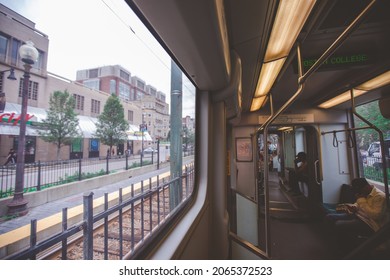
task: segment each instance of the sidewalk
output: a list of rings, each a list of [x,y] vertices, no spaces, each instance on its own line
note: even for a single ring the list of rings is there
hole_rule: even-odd
[[[84,193],[79,193],[79,194],[67,197],[63,199],[58,200],[35,207],[29,208],[28,213],[24,216],[5,221],[0,221],[0,235],[9,232],[13,230],[30,224],[32,219],[40,220],[42,219],[58,213],[61,213],[63,208],[71,208],[83,204],[83,197]],[[104,187],[99,188],[91,190],[94,195],[94,199],[99,197],[104,196],[105,193],[109,193],[117,191],[121,188],[129,187],[133,183],[137,183],[141,181],[157,175],[168,171],[169,167],[165,168],[161,169],[138,176],[133,177],[123,181],[113,183]]]

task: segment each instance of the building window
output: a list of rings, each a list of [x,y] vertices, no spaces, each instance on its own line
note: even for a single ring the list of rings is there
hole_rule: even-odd
[[[116,96],[116,80],[112,80],[114,79],[110,80],[110,94],[115,94]]]
[[[5,91],[3,90],[4,84],[4,77],[6,73],[2,72],[4,73],[0,73],[0,93],[2,93]]]
[[[37,100],[38,98],[38,84],[37,82],[33,82],[32,85],[32,94],[31,99],[33,100]],[[31,85],[30,86],[31,88]]]
[[[130,91],[131,89],[130,94],[130,100],[135,100],[135,89],[136,88],[132,87],[131,87]]]
[[[71,152],[81,152],[82,150],[82,139],[78,138],[74,139],[73,138],[71,145]]]
[[[73,94],[73,96],[75,100],[75,109],[80,110],[84,110],[84,96],[79,95],[77,94]]]
[[[73,138],[70,147],[70,159],[82,159],[83,157],[83,139],[79,138]]]
[[[12,43],[11,56],[11,64],[13,65],[17,65],[18,57],[18,52],[19,48],[21,45],[20,41],[15,39],[12,39]]]
[[[132,110],[128,110],[128,120],[129,122],[133,122],[133,114],[134,114]]]
[[[38,50],[39,54],[38,56],[38,60],[34,63],[33,67],[36,69],[43,69],[43,61],[44,53],[42,51]]]
[[[130,74],[122,70],[120,70],[120,77],[125,80],[128,81],[129,81],[130,77]]]
[[[1,61],[5,61],[7,52],[8,39],[5,37],[1,35],[0,36],[0,59]]]
[[[90,139],[90,151],[99,151],[99,139]]]
[[[92,99],[91,102],[91,113],[100,114],[100,101]]]
[[[89,78],[97,78],[98,76],[98,69],[90,69],[89,72]]]
[[[136,93],[135,100],[142,100],[143,94],[143,92],[139,90],[136,90]]]
[[[37,100],[38,98],[38,92],[39,84],[30,80],[29,82],[28,93],[28,99]],[[22,97],[24,81],[24,78],[20,78],[19,91],[19,97]]]
[[[123,100],[129,101],[130,99],[130,86],[124,83],[120,82],[119,85],[119,98]]]
[[[100,80],[98,79],[92,79],[94,80],[89,80],[83,81],[83,84],[84,86],[94,90],[100,90]]]
[[[144,90],[145,85],[142,81],[138,80],[137,81],[137,88]]]

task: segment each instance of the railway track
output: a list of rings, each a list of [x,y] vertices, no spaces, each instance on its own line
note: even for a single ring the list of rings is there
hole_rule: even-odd
[[[148,238],[150,234],[170,213],[169,200],[169,188],[165,188],[161,192],[157,193],[150,197],[142,200],[131,206],[120,214],[117,214],[108,220],[106,228],[103,223],[96,225],[93,234],[93,260],[118,260],[130,252],[134,251],[138,244]],[[84,259],[83,242],[83,237],[80,232],[79,236],[68,242],[66,253],[66,257],[63,256],[61,244],[42,253],[39,259],[52,260],[59,260],[63,259],[74,260],[80,260]]]

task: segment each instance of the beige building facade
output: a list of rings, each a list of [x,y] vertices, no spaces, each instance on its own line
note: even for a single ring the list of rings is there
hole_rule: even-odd
[[[19,133],[19,124],[18,120],[21,110],[21,97],[23,81],[24,68],[18,54],[18,48],[28,40],[32,41],[39,52],[39,60],[33,66],[30,72],[30,78],[27,113],[26,145],[25,150],[26,163],[30,162],[55,160],[57,154],[55,145],[43,141],[38,135],[37,124],[46,117],[46,111],[49,107],[50,95],[55,91],[67,91],[76,99],[76,106],[75,111],[78,115],[79,121],[79,129],[84,138],[76,139],[72,145],[62,147],[60,155],[61,159],[105,157],[107,153],[107,147],[94,137],[95,125],[98,116],[102,112],[106,101],[110,95],[109,93],[93,89],[82,84],[47,72],[47,64],[49,44],[48,36],[36,29],[34,23],[4,6],[0,3],[0,90],[3,106],[0,106],[0,164],[4,163],[9,150],[17,147],[17,141]],[[148,132],[143,135],[139,132],[139,126],[142,122],[143,111],[141,106],[131,100],[120,99],[124,109],[124,114],[129,124],[128,141],[115,148],[115,155],[124,154],[126,150],[131,150],[132,154],[140,154],[142,142],[145,148],[154,144]],[[16,80],[7,79],[13,69]]]
[[[139,77],[131,75],[131,72],[119,65],[111,65],[100,67],[81,70],[77,71],[76,78],[77,82],[93,89],[116,95],[123,102],[128,102],[134,104],[143,110],[132,117],[131,112],[127,112],[128,120],[130,123],[140,126],[142,123],[146,125],[148,134],[152,137],[154,147],[157,140],[166,140],[170,127],[169,105],[166,101],[166,94],[160,91]]]

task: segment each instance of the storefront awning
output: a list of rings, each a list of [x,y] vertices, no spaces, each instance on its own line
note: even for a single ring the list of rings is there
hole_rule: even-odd
[[[94,134],[96,130],[96,126],[97,118],[86,116],[78,115],[79,123],[79,129],[84,138],[95,138]],[[128,137],[128,140],[143,141],[152,141],[151,135],[147,132],[143,133],[139,131],[139,127],[135,125],[129,125],[129,129],[126,133]],[[47,114],[45,109],[28,106],[27,108],[27,112],[30,116],[29,121],[37,122],[41,122],[46,118]],[[5,120],[4,123],[0,123],[0,135],[19,135],[19,126],[8,123]],[[20,115],[21,111],[21,105],[7,102],[3,114],[11,114]],[[33,136],[38,136],[37,129],[27,125],[26,130],[26,135]]]
[[[79,122],[79,128],[84,138],[95,138],[94,135],[94,134],[96,131],[96,127],[95,122],[96,124],[97,120],[98,119],[86,116],[79,116],[81,115],[78,116]]]
[[[20,132],[19,126],[17,126],[6,124],[0,124],[0,135],[19,135],[19,130]],[[29,127],[26,127],[26,135],[29,136],[38,136],[38,132],[37,129]]]
[[[20,127],[16,124],[19,120],[21,112],[21,105],[7,102],[5,106],[4,110],[0,115],[0,135],[19,135],[20,131]],[[26,136],[38,136],[38,132],[36,128],[30,126],[31,122],[37,121],[38,119],[41,120],[42,114],[46,117],[46,112],[42,109],[32,107],[28,106],[27,109],[27,114],[30,114],[26,118],[27,122],[26,131]]]
[[[47,114],[45,109],[35,107],[27,106],[27,115],[28,113],[31,117],[32,116],[29,120],[30,121],[36,122],[40,122],[44,119],[46,118]],[[22,105],[13,103],[7,102],[3,113],[7,113],[12,114],[13,112],[16,116],[21,114],[21,106]]]

